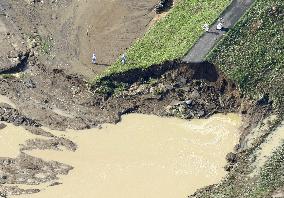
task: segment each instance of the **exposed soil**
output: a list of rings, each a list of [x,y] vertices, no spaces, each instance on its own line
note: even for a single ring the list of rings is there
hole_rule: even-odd
[[[238,111],[240,104],[240,96],[236,84],[226,79],[210,63],[203,63],[199,65],[174,62],[168,62],[162,65],[153,66],[151,70],[143,72],[137,70],[122,75],[114,76],[105,80],[122,84],[126,87],[120,91],[119,87],[113,87],[115,93],[109,94],[98,93],[97,87],[91,87],[79,76],[65,74],[63,70],[50,68],[41,63],[36,56],[29,56],[28,63],[28,70],[19,77],[1,78],[0,94],[6,96],[16,105],[16,109],[7,104],[0,104],[0,120],[7,122],[25,126],[34,134],[47,137],[49,139],[35,139],[27,141],[22,147],[21,151],[36,149],[53,149],[57,150],[64,147],[75,152],[77,146],[68,139],[57,137],[38,127],[43,125],[50,128],[63,130],[67,128],[80,129],[96,127],[105,122],[118,122],[121,115],[132,112],[148,113],[164,116],[176,116],[187,119],[206,117],[218,112],[233,112]],[[13,165],[13,170],[34,170],[32,161],[36,161],[38,165],[36,171],[25,171],[24,177],[36,183],[48,182],[57,182],[56,175],[67,174],[72,167],[63,164],[56,168],[57,172],[53,172],[53,162],[48,162],[23,154],[17,158],[9,160],[18,162]],[[25,181],[20,182],[23,175],[15,174],[8,171],[10,166],[4,163],[1,169],[4,176],[1,184],[29,184]],[[2,195],[39,192],[37,188],[26,190],[12,186],[0,186]],[[44,180],[33,180],[35,174],[43,175]],[[26,168],[18,160],[30,162]],[[13,180],[7,180],[5,176],[13,177]]]
[[[81,129],[96,127],[103,123],[114,123],[119,121],[121,115],[132,112],[152,114],[163,116],[176,116],[186,119],[207,117],[217,112],[241,112],[248,121],[243,130],[243,138],[235,150],[241,152],[244,147],[243,141],[252,128],[271,111],[271,103],[264,98],[257,103],[253,102],[247,102],[240,94],[237,86],[216,69],[214,65],[206,62],[197,64],[183,63],[175,61],[153,66],[148,71],[133,70],[123,74],[109,77],[105,80],[106,84],[96,87],[90,87],[86,80],[105,69],[106,65],[111,64],[135,39],[143,34],[154,15],[153,8],[157,0],[139,1],[126,1],[118,0],[105,2],[97,0],[66,1],[10,0],[2,0],[0,4],[0,34],[1,48],[0,52],[1,74],[6,73],[0,77],[0,94],[6,96],[17,106],[15,108],[6,104],[0,104],[0,120],[27,127],[32,133],[50,138],[46,140],[29,140],[21,151],[33,149],[58,149],[63,146],[71,150],[76,150],[76,144],[66,139],[56,137],[38,127],[43,125],[52,129]],[[72,167],[55,162],[46,162],[23,153],[14,159],[4,158],[0,160],[0,169],[4,176],[0,177],[0,184],[32,184],[50,181],[54,182],[58,174],[67,174]],[[14,194],[21,193],[33,193],[39,190],[22,190],[16,187],[0,186],[0,197],[9,192]],[[95,49],[97,54],[99,65],[90,64],[90,56]],[[234,166],[234,154],[228,156],[229,165],[226,169],[231,170]],[[44,173],[47,177],[35,179],[34,175]]]
[[[122,83],[123,82],[126,86],[125,90],[116,91],[116,93],[111,95],[104,95],[100,93],[96,93],[96,88],[91,89],[84,80],[76,76],[66,75],[62,70],[54,69],[50,69],[39,63],[32,57],[29,59],[30,71],[21,78],[2,79],[0,93],[9,97],[17,106],[20,112],[27,117],[37,121],[38,125],[43,125],[55,129],[59,129],[63,130],[67,128],[78,129],[90,128],[106,122],[116,122],[120,119],[120,115],[131,112],[152,113],[165,116],[170,115],[177,115],[184,118],[203,117],[219,112],[228,112],[237,111],[240,105],[240,97],[236,86],[232,82],[228,81],[218,74],[214,66],[207,63],[199,65],[193,65],[175,62],[170,62],[163,65],[154,66],[153,69],[144,73],[137,71],[121,76],[113,77],[112,82]],[[19,124],[24,123],[23,119],[19,121],[15,118],[9,119],[4,112],[2,120],[6,120]],[[150,80],[151,75],[154,79]],[[124,77],[129,74],[128,78]]]
[[[214,66],[209,63],[191,64],[176,62],[168,62],[162,65],[157,65],[146,71],[134,70],[124,74],[109,77],[105,82],[112,82],[109,86],[113,86],[114,92],[105,94],[99,93],[97,87],[89,87],[84,80],[76,76],[65,74],[62,70],[46,68],[33,56],[29,58],[30,70],[25,76],[18,78],[1,79],[1,88],[0,93],[9,97],[16,105],[18,110],[6,104],[1,104],[0,119],[7,122],[26,126],[32,133],[50,138],[46,140],[38,139],[28,140],[20,151],[35,149],[58,149],[62,146],[70,150],[76,150],[76,145],[68,139],[56,137],[38,127],[42,125],[50,128],[63,130],[67,128],[80,129],[96,127],[105,122],[118,122],[121,115],[132,112],[151,114],[163,116],[176,116],[186,119],[207,117],[218,112],[241,112],[249,122],[244,127],[240,144],[236,146],[236,151],[241,153],[245,145],[243,140],[246,134],[255,127],[258,122],[263,119],[271,110],[271,103],[248,103],[243,101],[235,84],[218,72]],[[12,187],[1,187],[3,193],[26,193],[37,192],[37,189],[26,191]],[[225,170],[232,170],[236,162],[235,153],[227,156],[228,164]],[[50,162],[41,161],[36,173],[41,172],[50,166]],[[55,175],[67,173],[70,167],[64,173],[60,167],[48,181],[56,182]],[[14,181],[3,180],[2,184],[20,184],[16,181],[22,177],[14,175]],[[21,155],[19,159],[30,161],[31,156]],[[34,172],[26,172],[25,178],[33,178]],[[2,169],[4,175],[11,174],[5,171],[8,165],[4,164]],[[15,164],[16,168],[21,169],[22,164]],[[124,90],[116,86],[125,85]],[[41,160],[35,158],[31,160]],[[49,175],[47,171],[44,175]]]
[[[40,48],[39,58],[49,67],[64,69],[68,73],[83,74],[86,78],[90,78],[103,70],[116,60],[118,56],[124,52],[136,38],[140,37],[147,29],[148,25],[155,15],[154,10],[154,6],[158,0],[151,0],[141,1],[137,0],[131,1],[116,0],[112,1],[88,0],[76,1],[75,0],[69,1],[35,1],[31,0],[21,1],[14,0],[10,1],[3,0],[0,4],[0,37],[1,43],[5,44],[4,52],[1,49],[0,59],[1,63],[5,63],[6,67],[12,67],[19,63],[22,55],[29,49]],[[98,65],[91,64],[91,56],[95,50],[98,60]],[[13,53],[7,57],[9,52]]]
[[[39,192],[39,190],[31,187],[31,189],[22,189],[16,186],[18,185],[11,186],[3,186],[3,184],[22,184],[35,185],[52,181],[56,180],[58,175],[62,174],[66,175],[72,168],[71,166],[63,164],[58,162],[52,161],[47,162],[42,160],[38,158],[33,157],[23,153],[22,153],[16,158],[0,158],[0,170],[1,168],[0,177],[0,197],[6,197],[7,194],[12,194],[14,195],[26,193],[26,194]]]
[[[10,47],[0,56],[8,62],[2,70],[8,74],[25,71],[15,76],[9,76],[1,79],[0,94],[8,96],[17,106],[17,112],[8,113],[2,113],[3,120],[18,124],[26,124],[25,118],[32,119],[37,126],[42,125],[55,129],[63,130],[67,128],[78,129],[93,127],[105,122],[117,122],[121,114],[132,112],[153,113],[159,115],[176,115],[186,118],[207,116],[217,112],[236,111],[240,105],[240,98],[236,86],[217,72],[213,65],[206,63],[194,65],[172,62],[154,66],[146,72],[136,71],[131,71],[123,76],[111,77],[111,82],[124,83],[125,91],[115,89],[116,93],[111,95],[103,95],[97,92],[96,88],[90,88],[84,78],[78,76],[83,73],[93,76],[93,65],[84,64],[77,64],[79,59],[83,63],[87,60],[88,49],[90,50],[93,41],[107,51],[105,61],[110,60],[113,53],[111,45],[104,42],[106,40],[122,49],[143,33],[148,23],[154,16],[152,9],[156,1],[130,2],[121,2],[117,1],[107,2],[87,1],[28,1],[24,2],[12,1],[2,1],[0,7],[3,14],[1,20],[1,37]],[[127,42],[116,37],[122,35],[126,38]],[[148,82],[150,77],[155,78],[154,82]],[[81,45],[85,46],[87,50],[80,50]],[[12,51],[14,56],[8,56]],[[93,7],[98,10],[89,10]],[[84,24],[88,21],[92,24]],[[103,36],[109,37],[104,40]],[[92,41],[88,40],[89,36]]]

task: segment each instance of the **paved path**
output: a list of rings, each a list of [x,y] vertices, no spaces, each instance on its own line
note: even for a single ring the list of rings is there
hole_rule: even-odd
[[[240,18],[252,4],[255,0],[233,0],[231,4],[227,7],[220,16],[221,17],[223,18],[224,29],[221,31],[216,30],[216,27],[219,22],[217,21],[210,27],[209,31],[204,33],[202,36],[183,59],[184,62],[202,62],[206,56],[210,51],[226,32],[226,31],[234,26]]]

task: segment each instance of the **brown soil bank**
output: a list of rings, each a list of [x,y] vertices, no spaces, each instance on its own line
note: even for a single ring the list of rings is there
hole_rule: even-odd
[[[10,106],[1,104],[0,109],[0,120],[18,125],[25,125],[33,134],[52,138],[48,140],[35,139],[26,142],[26,145],[20,150],[41,149],[53,149],[57,150],[62,146],[70,150],[76,150],[76,145],[67,139],[55,137],[39,128],[42,124],[55,129],[64,129],[68,128],[79,129],[93,127],[106,122],[117,122],[122,114],[133,112],[152,114],[164,116],[175,116],[187,119],[206,117],[218,112],[233,112],[238,111],[240,104],[240,96],[236,85],[222,76],[213,65],[208,63],[190,64],[175,62],[168,62],[164,64],[154,66],[148,71],[133,71],[121,75],[113,76],[104,82],[111,80],[112,84],[104,87],[112,90],[112,92],[102,93],[101,87],[92,89],[79,77],[65,74],[62,70],[48,68],[41,64],[33,55],[28,58],[28,70],[25,75],[18,78],[0,79],[1,85],[0,94],[9,97],[15,104],[18,110]],[[55,176],[62,174],[67,174],[72,167],[63,164],[47,162],[27,155],[21,155],[17,158],[3,158],[3,162],[0,166],[4,176],[0,182],[4,184],[24,184],[29,183],[21,178],[24,176],[9,171],[12,167],[13,171],[23,170],[26,178],[35,183],[41,183],[47,181],[55,182]],[[5,187],[0,185],[0,192],[16,194],[38,192],[38,189],[24,190],[13,187]],[[44,173],[44,179],[32,180],[35,175]],[[34,163],[39,164],[34,169]],[[7,165],[6,160],[12,161]],[[22,161],[29,162],[23,165]],[[54,173],[49,176],[49,172]],[[52,171],[56,168],[57,172]]]
[[[49,140],[36,140],[28,141],[22,150],[38,149],[59,149],[60,145],[71,150],[76,150],[76,145],[69,140],[55,137],[39,128],[40,124],[56,129],[64,129],[68,128],[79,129],[92,127],[107,122],[117,122],[122,114],[133,112],[152,114],[164,116],[175,116],[187,119],[207,117],[218,112],[236,112],[240,110],[248,118],[248,122],[243,131],[244,136],[252,130],[258,122],[264,118],[271,110],[270,102],[247,104],[243,101],[241,106],[242,99],[235,84],[226,78],[210,63],[189,64],[176,61],[154,66],[148,71],[135,70],[123,74],[110,77],[103,82],[110,82],[97,87],[90,88],[80,77],[65,74],[61,69],[50,69],[39,63],[35,57],[31,56],[28,61],[29,72],[19,78],[1,79],[1,85],[0,94],[8,96],[16,105],[18,110],[6,105],[0,105],[0,119],[17,125],[24,125],[35,134],[53,138]],[[28,169],[33,166],[33,162],[25,167],[20,161],[37,162],[40,159],[22,155],[18,158],[14,159],[2,158],[13,162],[13,169]],[[33,174],[39,174],[47,167],[51,167],[49,171],[53,171],[54,165],[42,160],[35,171],[26,171],[25,178],[33,178]],[[13,176],[14,180],[11,182],[21,180],[22,175],[14,175],[7,170],[12,165],[4,163],[2,165],[5,175],[2,184],[9,184],[9,180],[5,179]],[[60,170],[44,180],[54,181],[55,175],[66,174],[72,167],[61,164],[55,164]],[[27,191],[16,188],[5,187],[5,189],[0,187],[0,191],[15,193],[27,193],[38,192],[37,188]],[[225,168],[232,171],[235,165],[236,154],[229,154],[228,159],[229,163]],[[244,147],[242,139],[235,151],[240,151]],[[39,179],[37,183],[43,183]]]
[[[17,51],[7,61],[4,57],[7,54],[3,54],[3,61],[13,65],[18,60],[13,60],[19,56],[17,50],[25,49],[25,46],[34,49],[39,48],[41,60],[50,67],[66,69],[66,72],[82,74],[86,77],[91,77],[105,69],[106,65],[113,63],[115,59],[129,47],[131,43],[145,32],[149,23],[153,18],[155,14],[153,8],[158,0],[148,0],[144,1],[134,0],[130,1],[116,0],[111,1],[91,0],[85,0],[79,1],[75,0],[67,1],[34,1],[28,0],[24,1],[10,0],[12,1],[2,0],[0,4],[1,15],[6,17],[0,18],[0,33],[5,33],[0,36],[0,40],[7,42],[6,48],[11,47],[6,51]],[[91,57],[94,50],[96,51],[99,65],[95,66],[91,64]],[[5,35],[9,31],[9,38]],[[15,43],[18,47],[15,50]]]
[[[160,65],[153,66],[151,70],[138,74],[139,71],[114,77],[111,79],[112,84],[104,85],[98,88],[90,89],[87,83],[78,77],[70,75],[66,75],[62,70],[54,69],[49,69],[37,62],[36,57],[29,57],[30,71],[18,78],[1,79],[1,85],[0,94],[8,96],[17,106],[18,110],[16,115],[3,110],[2,119],[18,124],[25,123],[25,119],[18,119],[19,114],[24,115],[37,121],[37,125],[41,124],[51,128],[60,129],[70,128],[77,129],[82,129],[96,126],[99,124],[107,122],[116,122],[120,119],[120,115],[131,112],[150,113],[165,116],[178,116],[183,118],[204,117],[219,112],[228,112],[237,111],[240,105],[240,97],[236,85],[223,77],[215,68],[214,66],[208,63],[201,63],[200,65],[175,62],[170,62]],[[107,92],[110,88],[111,92]],[[107,80],[104,82],[111,82]]]

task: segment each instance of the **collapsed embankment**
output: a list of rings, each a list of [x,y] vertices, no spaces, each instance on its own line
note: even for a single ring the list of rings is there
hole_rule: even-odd
[[[173,60],[175,61],[167,61],[161,64],[152,65],[152,66],[146,69],[139,68],[131,69],[125,72],[121,73],[116,73],[111,75],[105,76],[99,80],[103,82],[107,81],[119,83],[128,83],[132,84],[140,80],[149,80],[149,78],[159,78],[159,77],[167,72],[173,71],[186,66],[188,71],[183,74],[194,80],[203,79],[212,82],[217,80],[219,76],[219,72],[216,70],[215,66],[209,63],[210,62],[190,63],[185,63],[178,60]],[[190,73],[187,72],[191,69]]]
[[[236,84],[228,79],[213,65],[207,62],[196,64],[190,64],[177,61],[170,61],[160,65],[155,65],[149,70],[134,70],[106,78],[100,86],[89,87],[84,80],[76,76],[66,75],[63,70],[48,69],[31,57],[29,61],[31,72],[39,75],[27,75],[5,79],[1,79],[1,92],[11,99],[16,105],[19,110],[15,110],[12,106],[2,105],[0,113],[1,120],[18,125],[23,125],[36,135],[51,137],[51,140],[44,140],[28,141],[25,149],[58,149],[62,146],[70,150],[76,150],[76,145],[71,141],[54,136],[39,128],[42,125],[52,128],[62,130],[67,128],[80,129],[93,127],[107,122],[114,123],[120,120],[121,115],[134,112],[164,116],[173,116],[186,119],[199,118],[205,118],[215,113],[240,112],[247,121],[241,133],[246,135],[263,119],[271,112],[271,105],[269,101],[264,101],[256,103],[246,101],[240,93]],[[42,161],[35,171],[28,171],[29,166],[33,166],[34,162],[38,162],[37,158],[29,159],[32,157],[25,155],[21,155],[15,159],[4,158],[0,165],[4,171],[5,178],[0,181],[4,184],[9,184],[9,180],[5,179],[13,176],[13,181],[22,180],[22,175],[14,175],[5,168],[12,166],[17,170],[24,167],[26,178],[32,179],[34,174],[41,173],[44,168],[54,165],[47,162]],[[225,170],[232,170],[240,157],[244,156],[241,152],[245,145],[245,136],[242,136],[241,141],[236,147],[236,151],[242,154],[228,154],[228,163]],[[23,193],[28,192],[17,188],[1,187],[5,192]],[[57,174],[66,174],[73,167],[57,164],[61,166]],[[32,161],[27,165],[20,162],[24,160]],[[47,181],[54,181],[55,175]],[[7,160],[11,161],[7,165]],[[34,188],[33,192],[38,192]]]
[[[250,101],[243,97],[236,84],[229,80],[210,63],[186,64],[175,61],[153,66],[147,70],[135,70],[105,78],[101,85],[90,87],[81,77],[65,74],[74,72],[92,75],[91,70],[101,69],[89,67],[89,56],[93,51],[93,44],[88,41],[89,35],[101,32],[102,28],[94,28],[85,23],[84,18],[89,18],[89,14],[98,14],[91,12],[84,12],[88,5],[84,5],[77,10],[77,3],[53,1],[45,2],[31,1],[29,5],[14,1],[14,6],[5,11],[7,15],[6,19],[13,19],[13,23],[7,26],[9,30],[1,35],[2,41],[8,42],[12,49],[14,43],[19,44],[31,45],[32,50],[26,61],[17,55],[26,53],[11,54],[8,58],[23,61],[28,70],[18,75],[9,75],[1,79],[0,94],[5,95],[15,103],[17,110],[13,107],[5,106],[0,107],[1,120],[15,124],[27,126],[34,134],[50,137],[52,135],[38,127],[43,125],[53,129],[63,130],[67,128],[80,129],[94,127],[107,122],[113,123],[120,120],[121,115],[132,112],[154,114],[164,116],[176,116],[186,119],[207,117],[218,112],[241,112],[245,123],[241,131],[242,135],[234,153],[230,153],[227,157],[228,163],[226,169],[231,171],[229,179],[223,184],[235,184],[231,186],[227,185],[229,189],[242,189],[243,185],[236,188],[237,184],[245,184],[244,177],[235,178],[251,164],[252,153],[258,147],[277,125],[275,122],[261,134],[257,130],[254,134],[260,134],[256,139],[255,136],[250,137],[254,128],[273,112],[272,103],[267,95],[257,101]],[[41,178],[34,180],[34,175],[41,174],[46,167],[51,173],[55,169],[60,170],[47,179],[54,179],[57,174],[66,174],[72,167],[52,164],[21,154],[17,159],[1,158],[0,165],[3,174],[1,173],[0,183],[7,184],[14,182],[33,183],[42,182]],[[47,149],[58,149],[62,146],[75,150],[76,146],[70,141],[54,137],[47,141],[29,141],[26,149],[34,148]],[[121,38],[92,40],[98,47],[98,41],[102,42],[100,48],[108,46],[105,41],[113,44],[114,40],[120,43],[126,43],[124,33]],[[200,191],[200,197],[206,197],[205,190],[211,197],[214,187]],[[129,17],[135,20],[131,20],[135,30],[140,34],[141,30],[135,26],[137,17],[130,14]],[[8,189],[0,187],[0,191],[22,192],[20,189]],[[78,63],[78,53],[81,60],[86,60],[87,65],[83,67]],[[88,45],[88,50],[78,50],[79,42],[83,46]],[[12,24],[17,25],[16,21],[20,22],[15,31],[10,28]],[[271,12],[274,16],[278,8],[273,6]],[[117,50],[116,47],[111,47],[117,53],[121,53],[124,49]],[[146,19],[141,24],[146,23],[151,17],[144,15]],[[11,49],[7,47],[7,50],[3,50],[3,57]],[[106,28],[106,32],[112,31],[117,36],[117,32]],[[11,35],[20,34],[24,36],[20,38]],[[80,42],[77,35],[84,35]],[[88,13],[82,18],[80,17],[80,13]],[[84,29],[77,27],[83,22]],[[236,64],[225,64],[235,68]],[[31,25],[26,19],[34,21]],[[125,30],[124,26],[119,26],[121,30]],[[101,50],[101,54],[109,54]],[[83,19],[77,22],[75,18]],[[110,10],[117,5],[114,3]],[[62,16],[67,12],[69,16]],[[132,34],[130,30],[126,35]],[[18,50],[25,52],[24,48]],[[226,193],[220,191],[222,196]],[[58,21],[62,21],[58,27]],[[108,34],[102,34],[103,38]],[[235,48],[232,55],[235,56]],[[276,87],[281,86],[279,82]]]
[[[10,98],[17,106],[20,112],[27,117],[37,120],[38,123],[48,127],[61,130],[66,128],[81,129],[93,127],[106,122],[118,122],[120,115],[131,112],[152,113],[158,115],[177,116],[185,118],[204,117],[219,112],[227,112],[238,111],[240,104],[240,95],[235,84],[226,78],[216,70],[214,66],[208,63],[192,64],[181,63],[175,61],[155,66],[149,70],[141,71],[135,70],[116,76],[112,76],[107,79],[98,87],[94,87],[90,88],[86,82],[78,77],[65,74],[62,70],[47,69],[43,65],[30,59],[31,71],[22,76],[1,80],[2,88],[0,93]]]
[[[266,94],[258,100],[252,100],[246,97],[241,93],[237,84],[228,78],[214,65],[208,62],[192,63],[186,63],[179,61],[168,61],[162,64],[154,65],[148,69],[133,69],[126,72],[114,74],[100,79],[101,81],[91,87],[95,94],[98,93],[104,97],[106,104],[106,108],[108,102],[115,101],[122,106],[127,103],[128,107],[125,111],[120,111],[120,114],[132,112],[147,113],[153,113],[162,116],[175,116],[188,119],[195,118],[207,117],[215,113],[237,112],[241,114],[245,123],[241,131],[242,134],[239,147],[240,148],[244,147],[245,137],[260,123],[273,112],[278,114],[273,108],[273,102]],[[133,100],[140,101],[135,105],[128,102]]]
[[[100,84],[92,87],[96,95],[103,95],[103,100],[99,104],[101,109],[114,114],[114,117],[127,113],[134,112],[138,113],[155,114],[161,116],[174,116],[187,119],[207,117],[215,113],[226,112],[239,112],[241,98],[237,87],[233,82],[227,79],[211,64],[207,62],[195,64],[185,63],[174,61],[165,62],[167,63],[152,66],[149,70],[134,69],[127,72],[106,77]]]
[[[0,120],[29,129],[33,134],[50,138],[45,140],[36,139],[27,141],[20,151],[36,149],[52,149],[57,150],[62,147],[75,151],[77,146],[70,140],[52,135],[40,127],[45,126],[60,129],[72,128],[76,129],[89,128],[107,122],[116,122],[120,120],[121,115],[132,112],[161,115],[162,116],[175,116],[187,119],[207,117],[218,112],[236,112],[240,105],[240,97],[236,86],[220,75],[213,65],[208,63],[192,64],[186,64],[175,61],[155,66],[148,71],[133,71],[121,75],[113,76],[105,81],[115,82],[112,93],[104,94],[90,88],[86,85],[84,80],[76,76],[67,75],[61,70],[47,69],[32,56],[28,62],[31,73],[23,76],[1,79],[1,93],[7,96],[16,105],[1,104],[0,109]],[[0,187],[1,194],[17,194],[38,192],[38,189],[32,189],[24,190],[19,187],[8,186],[11,184],[36,184],[44,182],[56,182],[57,175],[67,174],[72,167],[61,163],[49,162],[21,153],[17,158],[2,157],[0,161],[1,173],[0,183],[4,185]],[[39,174],[48,175],[43,178],[34,178]],[[19,172],[20,169],[23,174],[16,174],[12,171]],[[119,85],[124,84],[123,90]]]

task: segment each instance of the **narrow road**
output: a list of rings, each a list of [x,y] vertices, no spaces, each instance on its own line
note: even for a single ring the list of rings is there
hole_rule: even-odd
[[[255,0],[233,0],[231,4],[226,8],[220,16],[220,18],[223,18],[223,23],[224,27],[221,31],[216,29],[216,27],[219,22],[218,20],[212,25],[210,27],[209,31],[204,33],[194,46],[190,49],[188,53],[183,59],[184,62],[195,62],[193,63],[205,61],[204,60],[206,56],[215,45],[229,29],[233,27],[237,22],[244,14],[247,11],[254,1]]]

